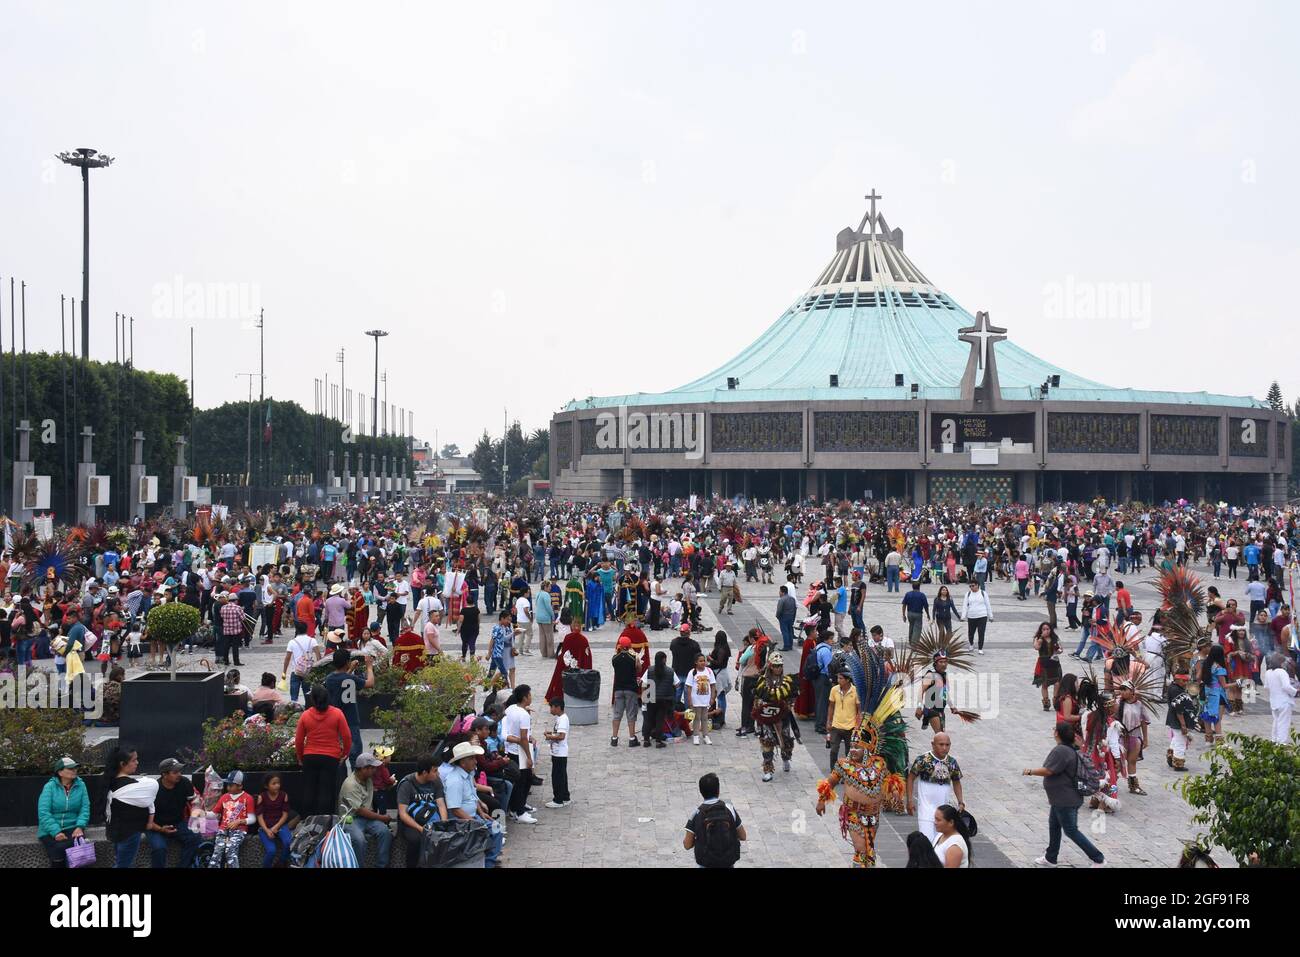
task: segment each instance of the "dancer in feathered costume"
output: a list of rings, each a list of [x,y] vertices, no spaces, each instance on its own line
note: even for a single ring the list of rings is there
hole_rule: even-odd
[[[797,695],[798,682],[791,676],[784,673],[784,660],[780,651],[771,651],[766,658],[766,664],[755,685],[752,715],[759,739],[762,756],[763,782],[771,781],[774,773],[774,751],[779,742],[784,772],[790,772],[794,743],[794,738],[788,727],[787,717]]]
[[[863,719],[852,741],[848,757],[839,760],[828,777],[818,782],[817,815],[824,815],[827,803],[836,800],[836,787],[842,784],[844,789],[839,817],[842,835],[850,839],[854,848],[853,867],[873,867],[875,863],[875,840],[880,814],[885,805],[886,779],[890,776],[891,756],[902,754],[902,766],[906,766],[905,725],[898,719],[903,700],[902,688],[891,685],[882,656],[864,646],[848,653],[846,662],[862,704]]]

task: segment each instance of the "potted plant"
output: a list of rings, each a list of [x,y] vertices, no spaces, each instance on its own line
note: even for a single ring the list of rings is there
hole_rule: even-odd
[[[0,709],[0,827],[34,827],[38,824],[37,806],[42,788],[49,779],[54,760],[65,755],[88,764],[92,759],[85,746],[83,713],[71,708]],[[103,823],[105,810],[104,785],[98,767],[85,766],[82,770],[91,797],[92,823]]]
[[[454,718],[473,707],[476,685],[482,681],[482,667],[474,660],[463,662],[445,655],[439,657],[431,664],[411,674],[407,684],[397,693],[395,709],[376,711],[374,718],[377,725],[385,730],[384,743],[394,747],[394,761],[408,762],[431,750],[435,750],[448,731]]]
[[[294,743],[297,723],[302,712],[295,708],[286,708],[270,721],[260,717],[249,718],[238,716],[210,719],[202,725],[202,747],[194,751],[183,751],[179,758],[186,764],[195,768],[194,781],[196,788],[202,791],[204,770],[209,766],[223,776],[233,770],[245,772],[244,787],[251,794],[259,794],[263,782],[270,773],[280,774],[284,788],[291,798],[301,797],[301,771],[297,760]]]
[[[223,672],[178,672],[177,647],[198,631],[200,620],[198,611],[190,605],[172,602],[154,607],[148,612],[147,625],[150,639],[159,641],[167,646],[172,664],[168,673],[144,673],[123,682],[120,727],[121,740],[140,752],[142,763],[154,763],[187,749],[193,751],[201,747],[204,722],[223,715]]]

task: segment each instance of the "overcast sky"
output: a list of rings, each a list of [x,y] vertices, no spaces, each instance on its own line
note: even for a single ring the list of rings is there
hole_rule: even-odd
[[[3,2],[0,36],[0,273],[7,349],[10,275],[27,282],[28,346],[57,350],[59,294],[80,296],[80,174],[51,158],[58,150],[90,145],[117,157],[113,168],[92,174],[92,358],[112,359],[114,310],[135,315],[136,365],[189,376],[188,329],[197,327],[197,402],[205,407],[248,394],[237,372],[257,371],[257,335],[239,307],[266,309],[267,393],[313,406],[313,379],[338,376],[337,350],[345,348],[347,385],[372,393],[372,327],[390,330],[380,349],[391,401],[414,411],[417,435],[470,446],[484,427],[499,432],[505,407],[532,430],[572,397],[674,388],[715,367],[767,328],[831,259],[836,231],[858,222],[872,186],[916,265],[967,310],[987,309],[1020,345],[1080,375],[1112,385],[1257,395],[1278,378],[1289,403],[1300,395],[1295,308],[1286,291],[1300,272],[1295,4],[1127,3],[375,3]],[[228,308],[197,308],[192,295],[239,289]]]

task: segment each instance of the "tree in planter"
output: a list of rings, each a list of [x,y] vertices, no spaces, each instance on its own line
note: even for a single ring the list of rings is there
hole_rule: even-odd
[[[1224,741],[1208,751],[1209,771],[1183,780],[1175,787],[1196,811],[1192,822],[1209,826],[1209,839],[1229,851],[1241,866],[1248,863],[1252,854],[1257,854],[1261,865],[1271,867],[1300,867],[1300,745],[1293,736],[1292,743],[1280,745],[1263,738],[1230,732]]]
[[[147,616],[148,636],[150,640],[161,642],[167,646],[171,665],[170,672],[173,681],[179,664],[176,647],[196,633],[200,625],[200,616],[198,610],[187,604],[174,602],[152,607]]]
[[[410,675],[408,682],[399,693],[394,710],[379,710],[374,713],[375,723],[385,731],[384,743],[395,748],[394,759],[400,761],[414,760],[429,750],[435,742],[445,737],[455,717],[473,708],[476,685],[482,681],[482,667],[474,660],[464,662],[440,655],[434,663]]]

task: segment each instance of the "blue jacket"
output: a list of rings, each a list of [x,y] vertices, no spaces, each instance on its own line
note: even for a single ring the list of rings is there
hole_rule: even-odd
[[[74,828],[87,828],[90,818],[90,801],[87,787],[80,777],[76,779],[71,790],[66,792],[57,776],[52,776],[43,788],[38,803],[38,837],[54,837],[61,832],[69,836]]]

